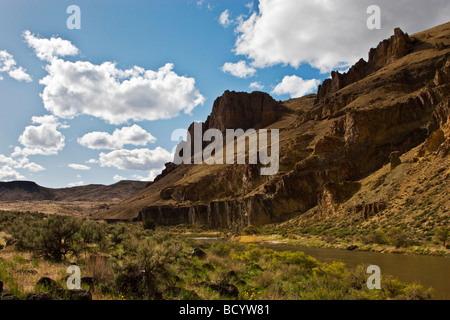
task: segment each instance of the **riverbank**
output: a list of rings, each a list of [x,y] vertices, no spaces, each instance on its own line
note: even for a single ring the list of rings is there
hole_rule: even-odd
[[[317,248],[328,248],[354,251],[353,250],[381,253],[400,254],[450,257],[450,250],[440,246],[438,247],[425,244],[413,245],[406,247],[396,247],[391,245],[371,244],[366,244],[359,240],[351,241],[347,239],[331,238],[326,236],[289,234],[284,235],[274,234],[234,235],[230,233],[214,231],[193,232],[190,231],[181,233],[190,237],[205,238],[215,238],[240,243],[267,244],[279,244]]]
[[[433,299],[446,300],[450,299],[450,281],[447,276],[450,269],[450,259],[444,256],[438,255],[413,254],[400,251],[393,251],[385,250],[381,251],[356,249],[354,250],[347,250],[347,243],[343,243],[339,246],[327,244],[323,245],[312,237],[303,242],[299,239],[288,239],[272,235],[252,235],[228,237],[221,233],[192,233],[185,236],[207,246],[222,245],[233,247],[239,247],[256,246],[263,250],[266,249],[274,250],[278,252],[301,252],[316,259],[321,262],[326,263],[338,262],[343,263],[350,269],[358,268],[362,266],[376,265],[379,266],[383,275],[391,275],[407,283],[413,283],[421,285],[426,288],[433,288],[434,292]]]

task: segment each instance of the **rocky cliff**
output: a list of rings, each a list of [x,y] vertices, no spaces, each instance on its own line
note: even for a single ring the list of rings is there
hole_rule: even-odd
[[[367,62],[363,59],[361,59],[353,66],[349,69],[347,73],[342,74],[337,71],[333,71],[331,74],[331,78],[324,81],[319,87],[317,95],[316,103],[322,101],[325,97],[338,91],[343,88],[364,78],[370,74],[382,68],[403,57],[412,51],[414,47],[414,42],[418,39],[412,39],[400,29],[396,28],[392,37],[379,43],[378,48],[372,48],[369,53],[369,57]]]
[[[447,157],[449,148],[449,108],[450,23],[410,36],[396,28],[393,36],[370,51],[368,61],[360,60],[345,74],[333,72],[330,79],[324,81],[317,94],[278,103],[266,94],[258,92],[252,94],[227,92],[215,101],[212,112],[203,125],[203,130],[214,127],[221,130],[229,128],[280,128],[280,171],[274,176],[260,176],[257,167],[250,165],[182,165],[174,167],[142,192],[117,206],[97,213],[98,218],[145,219],[150,218],[161,224],[191,224],[219,228],[241,229],[249,224],[260,225],[284,221],[293,217],[308,217],[312,219],[324,219],[334,215],[363,188],[362,180],[380,170],[404,154],[416,149],[420,157],[437,151],[440,157]],[[356,203],[351,210],[360,210],[368,217],[386,209],[388,199],[377,199],[372,202]]]

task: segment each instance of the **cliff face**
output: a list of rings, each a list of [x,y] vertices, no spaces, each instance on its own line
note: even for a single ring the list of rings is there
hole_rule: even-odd
[[[249,94],[244,92],[234,92],[226,91],[223,95],[215,100],[211,114],[207,119],[205,123],[206,129],[214,128],[223,131],[227,129],[236,129],[240,128],[244,130],[251,128],[257,129],[266,127],[279,119],[281,115],[278,111],[276,107],[278,103],[267,93],[259,92],[253,92]]]
[[[391,162],[418,147],[418,157],[437,152],[440,157],[447,157],[450,145],[449,118],[450,23],[410,37],[399,29],[395,30],[393,36],[370,51],[368,62],[361,60],[345,74],[334,72],[331,79],[325,80],[316,94],[279,103],[266,94],[257,92],[251,94],[227,92],[215,101],[212,112],[201,129],[260,128],[268,126],[280,129],[280,171],[274,176],[260,176],[258,165],[181,165],[173,168],[141,193],[110,210],[98,213],[98,218],[136,218],[143,220],[150,218],[161,224],[185,223],[218,228],[241,229],[249,224],[258,225],[283,221],[307,213],[311,219],[325,219],[340,212],[343,204],[360,192],[362,179],[373,174]],[[370,203],[357,203],[348,210],[362,211],[367,218],[389,207],[388,199],[377,199]]]

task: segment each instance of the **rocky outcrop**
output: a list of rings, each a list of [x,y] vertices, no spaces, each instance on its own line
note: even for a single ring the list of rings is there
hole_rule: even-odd
[[[361,213],[364,220],[366,220],[373,216],[375,216],[386,208],[386,203],[383,201],[378,201],[380,202],[366,203],[360,204],[355,206],[354,208],[354,212],[357,213]]]
[[[160,174],[155,177],[153,182],[155,182],[161,179],[169,174],[176,169],[177,165],[171,162],[167,162],[169,163],[165,163],[165,168]]]
[[[245,131],[251,128],[255,130],[266,127],[280,119],[283,114],[288,111],[282,104],[276,101],[267,93],[255,91],[251,93],[230,91],[226,90],[221,97],[218,97],[214,102],[211,113],[205,122],[192,122],[188,129],[189,136],[191,137],[191,154],[197,151],[194,147],[194,140],[197,134],[201,134],[202,150],[211,142],[203,141],[203,133],[209,129],[217,129],[224,133],[228,129],[242,129]],[[180,144],[177,148],[180,157],[183,157]],[[164,173],[161,177],[157,177],[158,180],[164,176]]]
[[[401,153],[399,151],[395,151],[391,153],[389,158],[391,167],[391,170],[395,169],[395,168],[401,164],[401,158],[400,160]]]
[[[356,182],[347,181],[338,183],[334,182],[327,183],[324,188],[323,192],[319,199],[318,203],[318,207],[320,214],[324,217],[332,215],[336,213],[339,205],[351,197],[354,193],[358,191],[360,187],[360,183]]]
[[[280,116],[278,107],[279,103],[266,93],[258,92],[247,93],[243,92],[225,91],[223,95],[215,100],[212,110],[205,123],[205,129],[209,129],[213,128],[222,131],[229,129],[236,129],[240,128],[244,130],[251,128],[257,129],[265,127],[275,122]]]
[[[361,59],[353,66],[349,69],[347,73],[342,74],[337,71],[333,71],[331,74],[331,78],[324,81],[319,87],[317,95],[316,103],[320,102],[324,97],[338,91],[343,88],[364,78],[370,74],[386,66],[408,54],[412,50],[413,44],[413,40],[399,28],[396,28],[392,37],[379,43],[378,47],[370,49],[368,63],[363,59]]]
[[[250,224],[257,226],[278,221],[281,218],[275,216],[271,200],[263,195],[257,195],[241,200],[234,200],[212,201],[206,205],[201,204],[182,206],[159,205],[149,206],[140,211],[138,217],[139,222],[147,219],[151,219],[157,223],[163,225],[167,225],[188,224],[198,226],[205,226],[209,228],[225,228],[235,230],[240,230]]]

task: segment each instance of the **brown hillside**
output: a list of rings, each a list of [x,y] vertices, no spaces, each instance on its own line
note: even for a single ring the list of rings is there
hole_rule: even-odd
[[[368,61],[361,60],[344,75],[333,71],[331,79],[325,81],[318,90],[318,94],[276,103],[264,95],[264,103],[256,103],[253,94],[227,92],[214,103],[211,115],[206,123],[226,124],[227,128],[238,128],[243,122],[262,127],[280,129],[280,170],[275,176],[261,176],[257,165],[168,165],[168,170],[153,184],[136,195],[109,209],[100,211],[94,216],[105,219],[152,219],[161,224],[191,223],[197,225],[241,229],[248,224],[259,225],[284,221],[294,217],[308,223],[351,212],[366,212],[365,219],[398,203],[397,192],[408,194],[401,181],[407,181],[410,187],[421,184],[421,175],[434,174],[447,188],[434,190],[448,216],[448,172],[439,168],[448,166],[449,138],[450,22],[432,29],[410,36],[396,28],[393,36],[370,51]],[[408,180],[398,172],[397,181],[400,186],[380,200],[372,194],[380,186],[390,186],[382,182],[368,192],[371,176],[386,174],[385,181],[394,171],[386,173],[386,166],[396,155],[401,157],[402,161],[410,161],[410,165],[400,165],[397,170],[408,169]],[[243,105],[254,111],[242,114]],[[268,117],[263,116],[258,110],[266,110]],[[257,121],[251,122],[252,114],[256,115]],[[415,160],[409,160],[415,152]]]
[[[149,183],[138,181],[121,181],[112,185],[90,185],[56,189],[42,187],[33,182],[27,181],[13,181],[11,182],[0,182],[0,210],[27,211],[38,211],[51,214],[55,213],[76,215],[88,213],[98,207],[107,207],[112,204],[125,200],[144,189]]]

